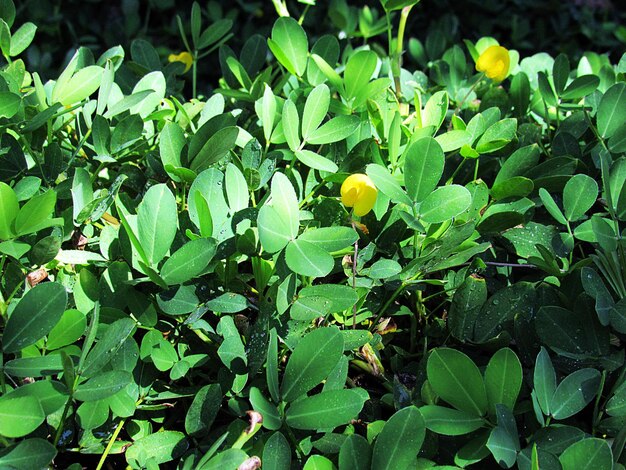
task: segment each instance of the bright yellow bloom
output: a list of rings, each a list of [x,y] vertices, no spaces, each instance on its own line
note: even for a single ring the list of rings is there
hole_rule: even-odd
[[[494,45],[489,47],[481,54],[476,63],[476,70],[485,73],[485,75],[496,82],[500,82],[504,80],[508,74],[510,63],[509,53],[507,49],[501,46]]]
[[[357,216],[363,216],[372,210],[377,198],[377,189],[371,179],[366,174],[352,174],[343,183],[340,190],[342,203],[347,207],[353,207],[354,214]]]
[[[185,51],[178,54],[171,54],[167,57],[169,62],[180,62],[185,64],[184,72],[187,72],[191,67],[193,63],[193,56],[188,52]]]

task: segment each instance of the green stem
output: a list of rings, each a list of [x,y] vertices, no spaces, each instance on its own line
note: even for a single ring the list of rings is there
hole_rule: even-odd
[[[298,21],[299,24],[302,25],[307,14],[309,10],[311,5],[307,3]]]
[[[123,418],[118,424],[111,437],[97,465],[96,470],[101,470],[105,462],[108,455],[111,451],[114,444],[126,421],[126,418]]]
[[[358,248],[358,237],[354,244],[354,252],[352,264],[352,286],[356,294],[356,278],[357,270]],[[353,323],[352,328],[356,330],[357,303],[356,302],[353,307]],[[357,231],[356,226],[354,221],[352,221],[352,226],[353,230]]]
[[[59,425],[56,431],[53,443],[55,447],[57,446],[62,434],[64,428],[64,424],[67,418],[68,413],[70,408],[73,401],[73,394],[74,390],[70,390],[70,394],[64,408]],[[75,389],[77,380],[76,380],[74,386]]]
[[[283,1],[279,0],[272,0],[272,2],[279,16],[284,17],[289,17],[290,15],[285,3]]]
[[[592,434],[595,434],[595,429],[600,421],[601,417],[599,409],[599,406],[606,378],[606,370],[602,371],[601,380],[599,385],[595,402],[594,407],[593,417]]]
[[[196,99],[197,85],[197,69],[198,51],[194,50],[193,54],[192,73],[192,98]]]
[[[467,160],[467,158],[463,158],[463,160],[462,160],[454,171],[450,178],[448,179],[448,183],[452,183],[454,179],[463,166],[464,164]]]
[[[472,85],[467,93],[463,98],[458,104],[455,109],[453,113],[453,115],[457,115],[460,110],[465,102],[469,97],[474,90],[484,77],[486,73],[481,73],[476,81]],[[451,119],[450,124],[448,129],[449,131],[452,127],[452,121]]]
[[[400,100],[402,96],[401,85],[401,61],[403,50],[404,37],[408,16],[412,8],[412,5],[403,8],[401,11],[400,21],[399,22],[398,33],[395,46],[396,46],[395,51],[392,55],[390,55],[392,62],[391,66],[395,85],[397,99]],[[390,49],[392,46],[390,41],[390,43]]]
[[[390,297],[381,308],[379,311],[370,328],[372,330],[389,307],[402,292],[407,285],[406,282],[402,282],[396,289]]]

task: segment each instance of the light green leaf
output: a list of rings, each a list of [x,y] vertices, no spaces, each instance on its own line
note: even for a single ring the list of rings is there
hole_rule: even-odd
[[[343,337],[338,329],[329,327],[324,327],[313,330],[309,333],[298,343],[287,364],[281,386],[282,399],[289,402],[301,396],[324,380],[336,365],[343,353]]]
[[[426,429],[424,419],[419,410],[412,405],[395,412],[384,425],[374,444],[371,469],[386,470],[406,469],[414,462],[424,440]]]
[[[153,265],[158,264],[168,251],[174,239],[177,229],[178,223],[177,208],[175,199],[169,188],[164,184],[157,184],[148,190],[138,208],[137,213],[138,238],[149,262]]]
[[[448,348],[437,348],[430,354],[427,365],[427,372],[428,380],[434,391],[438,396],[458,409],[476,416],[482,416],[487,412],[488,402],[484,381],[476,364],[462,352]]]

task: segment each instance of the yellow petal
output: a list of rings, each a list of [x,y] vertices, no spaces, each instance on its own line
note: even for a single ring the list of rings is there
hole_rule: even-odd
[[[510,65],[509,53],[507,49],[501,46],[494,46],[489,47],[481,54],[476,63],[476,70],[485,73],[486,76],[497,82],[504,80],[508,74]]]
[[[347,207],[354,207],[354,214],[357,216],[362,216],[368,213],[373,207],[376,201],[377,195],[377,190],[371,179],[366,174],[355,174],[348,176],[341,187],[341,191],[342,203]]]
[[[178,54],[171,54],[167,57],[169,62],[180,62],[185,64],[184,72],[187,72],[191,67],[193,63],[193,56],[188,52],[185,51]]]

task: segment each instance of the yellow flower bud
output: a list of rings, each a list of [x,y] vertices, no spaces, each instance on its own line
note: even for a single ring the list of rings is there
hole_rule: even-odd
[[[169,62],[180,62],[185,64],[184,72],[187,72],[191,67],[193,63],[193,56],[188,52],[185,51],[178,54],[171,54],[167,57]]]
[[[507,49],[501,46],[494,45],[489,47],[481,54],[476,63],[476,70],[485,73],[486,76],[497,82],[503,81],[508,75],[510,63],[509,53]]]
[[[343,183],[340,190],[342,203],[347,207],[353,207],[354,214],[357,216],[363,216],[371,211],[376,201],[378,191],[373,182],[366,174],[352,174]]]

